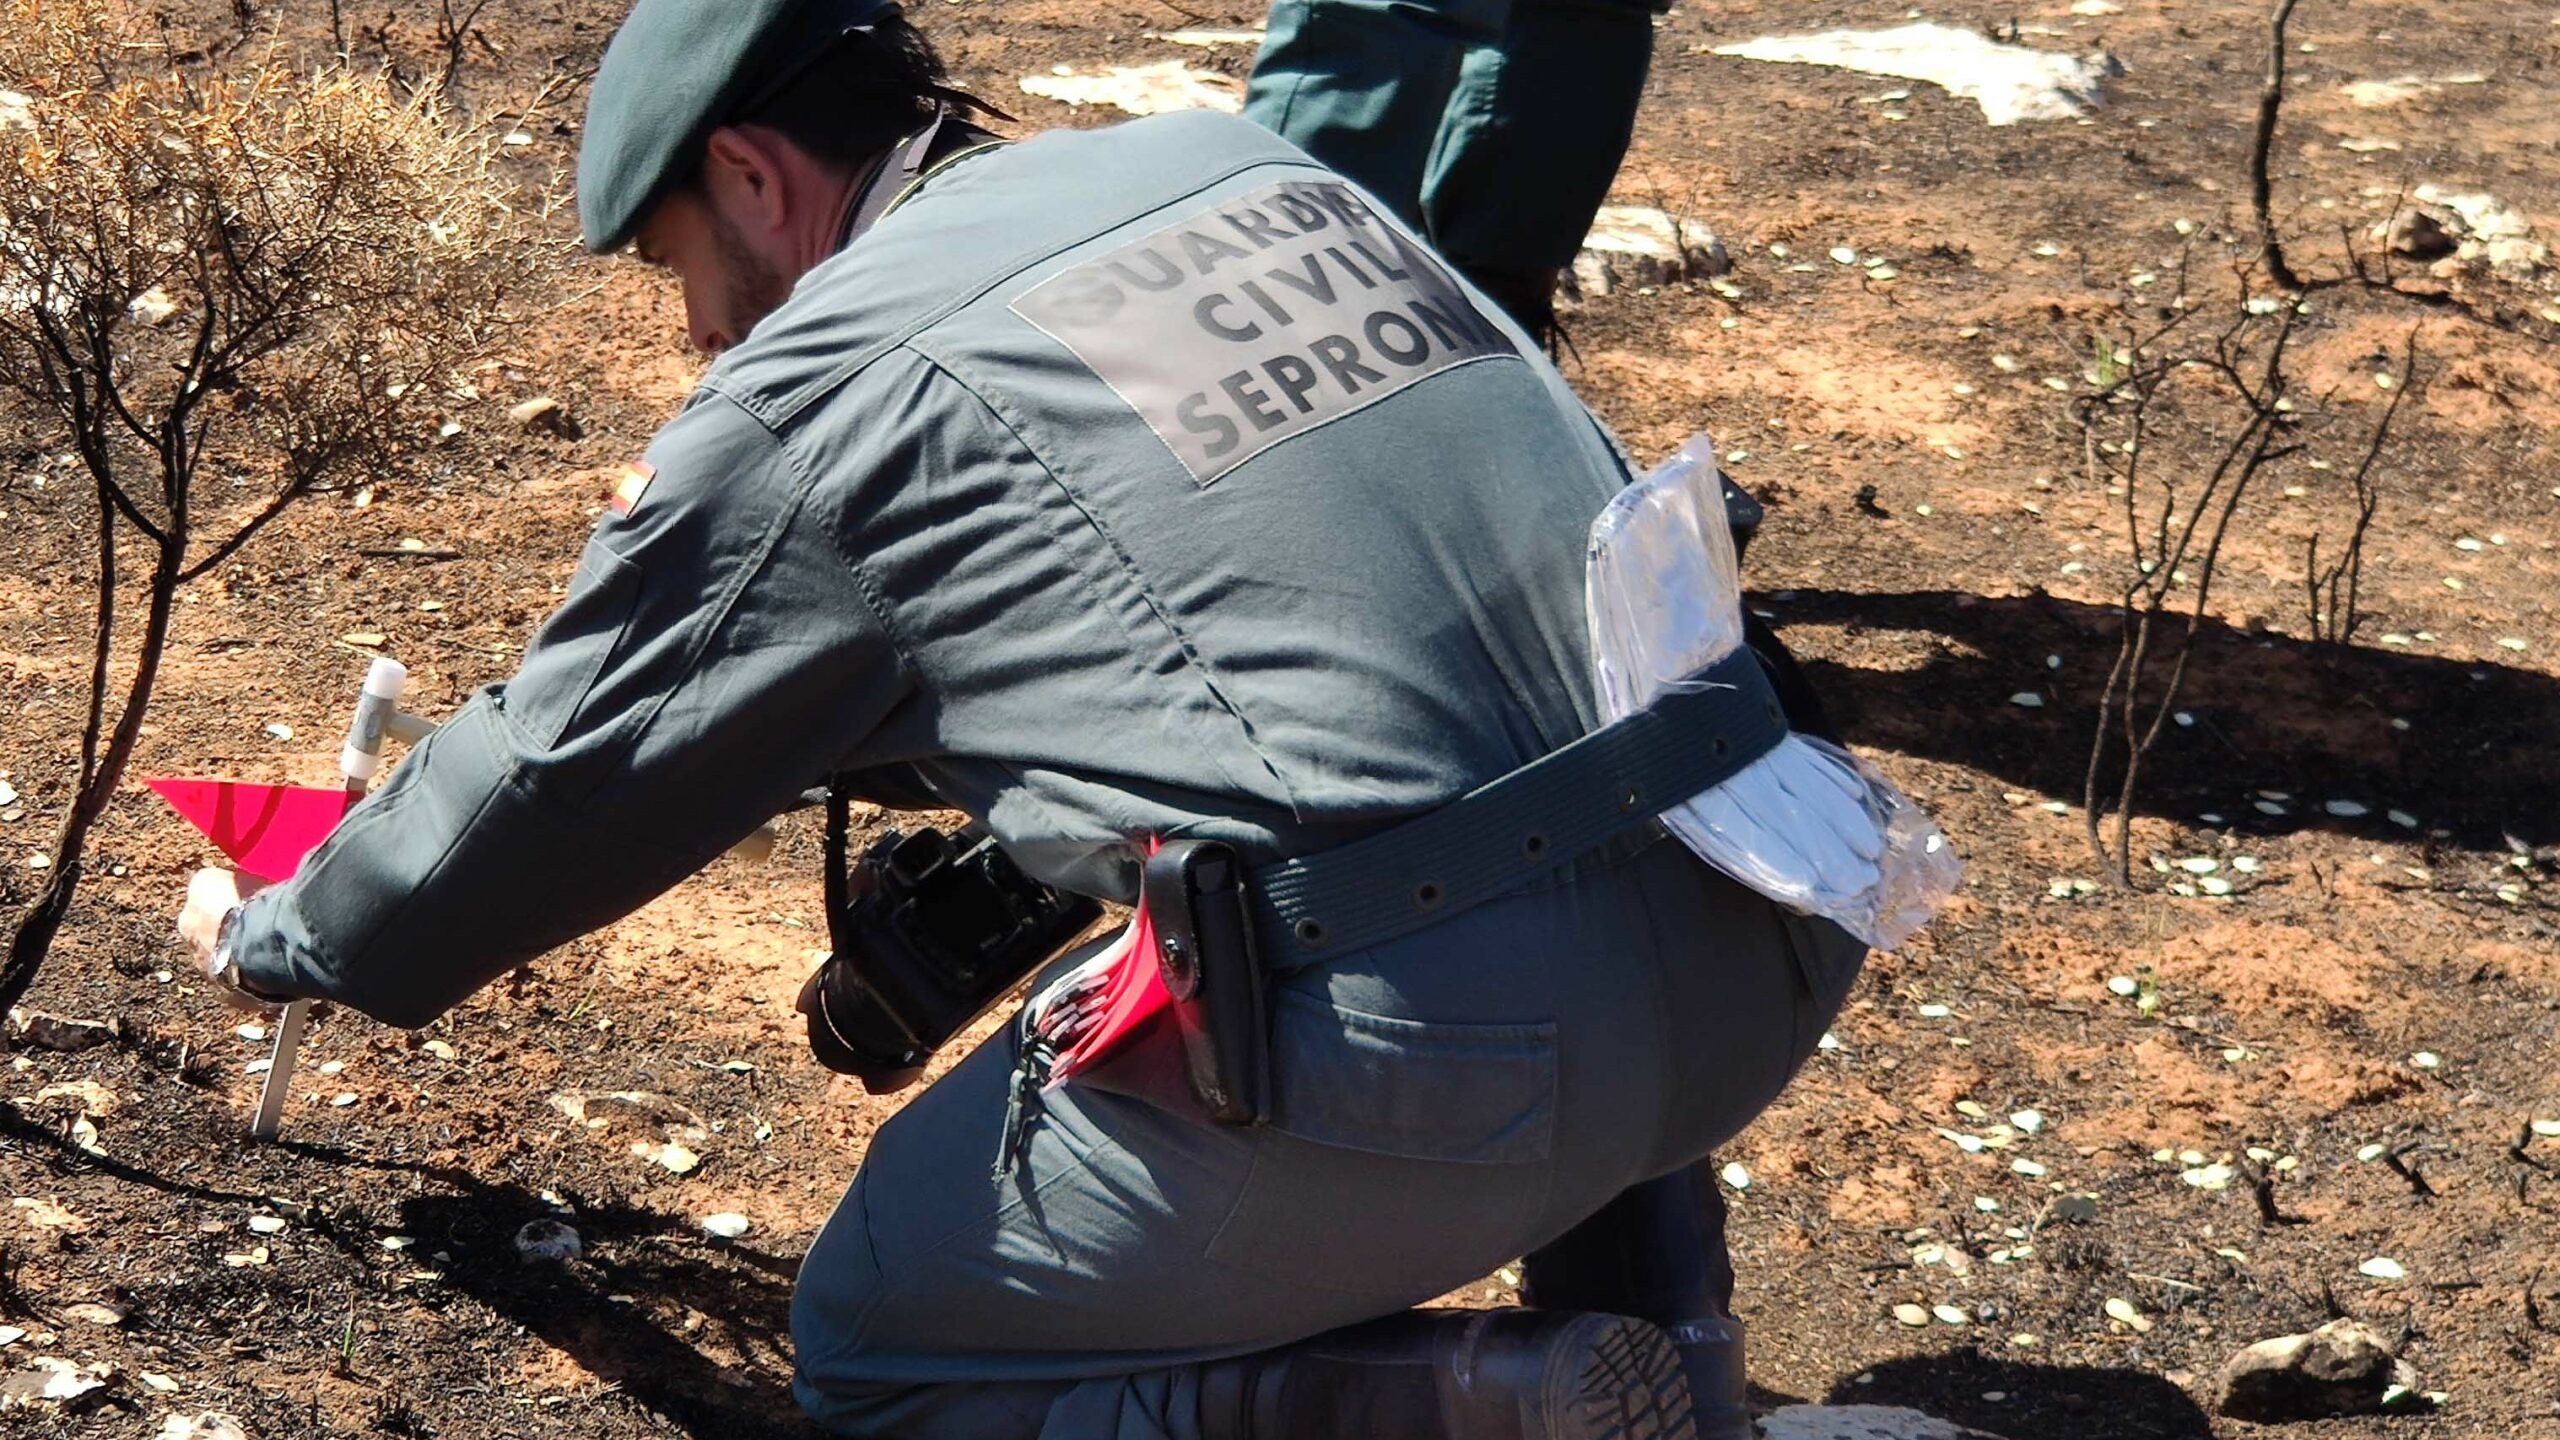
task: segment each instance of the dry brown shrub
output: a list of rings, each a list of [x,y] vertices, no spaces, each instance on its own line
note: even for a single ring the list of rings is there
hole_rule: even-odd
[[[404,97],[379,76],[340,69],[306,73],[234,52],[223,74],[189,67],[169,37],[120,0],[0,0],[0,384],[61,433],[95,487],[98,582],[92,693],[74,791],[46,886],[18,927],[0,977],[0,1007],[22,993],[69,907],[88,830],[120,781],[154,683],[176,588],[224,561],[294,499],[394,471],[419,439],[417,413],[486,350],[544,264],[535,224],[492,171],[490,139],[453,126],[432,87]],[[119,622],[121,552],[144,556],[137,622]],[[210,465],[232,479],[218,508],[194,484]],[[121,645],[132,676],[111,708],[110,676]]]

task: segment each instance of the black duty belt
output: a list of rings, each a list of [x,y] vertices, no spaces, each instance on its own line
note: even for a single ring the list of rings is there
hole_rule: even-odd
[[[1418,818],[1310,857],[1275,862],[1252,873],[1258,949],[1266,971],[1284,974],[1399,937],[1530,884],[1653,821],[1656,815],[1721,784],[1775,747],[1788,733],[1780,703],[1756,657],[1743,647],[1650,705]]]

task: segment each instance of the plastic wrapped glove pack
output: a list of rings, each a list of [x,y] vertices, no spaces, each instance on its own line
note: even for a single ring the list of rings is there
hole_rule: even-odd
[[[1794,734],[1724,783],[1660,817],[1700,858],[1782,905],[1835,921],[1873,947],[1890,950],[1926,923],[1961,881],[1962,864],[1929,816],[1890,782],[1836,745]],[[1662,694],[1696,688],[1700,672],[1745,644],[1738,569],[1712,443],[1695,435],[1676,455],[1620,494],[1593,523],[1588,555],[1586,599],[1596,683],[1605,718],[1613,721],[1645,707]]]

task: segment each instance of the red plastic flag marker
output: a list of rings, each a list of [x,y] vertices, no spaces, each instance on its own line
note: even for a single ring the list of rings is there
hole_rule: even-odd
[[[404,665],[378,656],[370,666],[340,759],[342,787],[333,789],[213,781],[155,780],[146,782],[221,849],[245,873],[273,883],[288,879],[363,796],[382,765],[383,744],[408,676]],[[311,1002],[296,999],[283,1007],[251,1134],[254,1139],[276,1139],[301,1040],[310,1016]]]
[[[1094,992],[1082,1000],[1086,1021],[1064,1040],[1050,1073],[1053,1085],[1095,1071],[1130,1047],[1172,1003],[1163,980],[1154,927],[1142,902],[1127,929],[1095,962]]]
[[[145,782],[224,853],[244,873],[273,884],[291,878],[307,854],[327,837],[359,797],[342,787],[327,788],[171,778]]]

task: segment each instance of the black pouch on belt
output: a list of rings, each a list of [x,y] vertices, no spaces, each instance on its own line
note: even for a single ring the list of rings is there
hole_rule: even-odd
[[[1269,1117],[1270,1083],[1264,980],[1252,940],[1246,871],[1231,848],[1215,841],[1167,841],[1145,862],[1142,893],[1156,935],[1162,974],[1172,1000],[1190,1088],[1215,1122],[1239,1126],[1258,1125]]]

